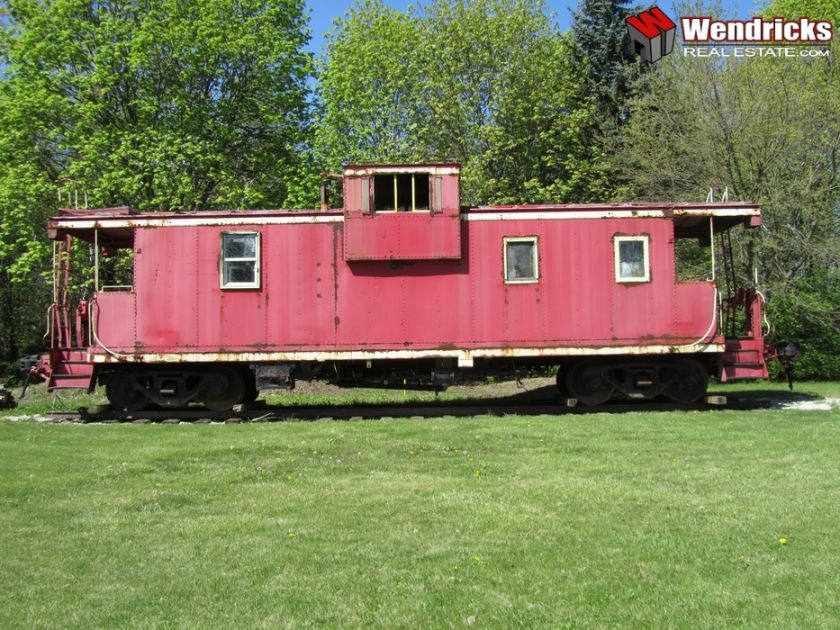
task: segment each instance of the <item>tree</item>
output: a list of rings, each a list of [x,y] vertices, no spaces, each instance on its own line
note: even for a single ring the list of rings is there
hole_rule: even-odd
[[[43,224],[55,201],[56,187],[75,191],[92,206],[127,205],[146,211],[283,205],[293,192],[288,183],[304,166],[308,119],[307,80],[311,72],[311,55],[302,49],[308,39],[303,0],[45,0],[6,0],[0,40],[0,150],[0,320],[6,332],[0,358],[15,358],[20,321],[42,320],[43,305],[30,314],[20,312],[14,287],[33,282],[48,264]],[[27,336],[20,344],[33,347],[36,343]]]
[[[581,95],[579,69],[571,62],[568,40],[553,29],[539,0],[439,0],[401,14],[373,0],[356,5],[332,32],[320,76],[323,113],[318,129],[319,156],[333,169],[342,160],[455,160],[462,164],[462,199],[466,204],[499,201],[579,201],[599,194],[603,187],[603,157],[589,139],[589,131],[594,128],[592,99]]]
[[[423,71],[420,58],[421,36],[418,20],[388,7],[380,0],[364,0],[348,11],[327,36],[326,56],[319,66],[319,93],[322,110],[316,130],[316,146],[319,157],[327,168],[336,169],[345,161],[412,161],[426,157],[416,135],[421,109]]]
[[[466,203],[511,202],[561,202],[582,201],[603,195],[603,158],[592,137],[595,127],[593,100],[583,95],[581,69],[572,62],[569,38],[556,32],[547,17],[542,0],[486,0],[447,2],[440,0],[424,8],[425,41],[435,44],[426,48],[424,65],[428,70],[428,101],[432,115],[423,127],[423,137],[437,153],[453,157],[464,164],[462,193]]]
[[[587,92],[595,95],[599,117],[605,131],[610,131],[627,121],[630,111],[630,101],[637,92],[644,69],[640,57],[631,50],[625,19],[633,13],[627,6],[627,0],[582,0],[574,14],[572,26],[574,60],[582,67],[585,79],[584,86]]]
[[[530,54],[515,64],[519,69],[505,77],[492,97],[493,119],[480,130],[479,138],[483,141],[466,174],[465,188],[484,203],[566,203],[602,200],[609,195],[610,187],[607,177],[607,161],[601,147],[594,139],[596,128],[596,105],[593,99],[581,97],[582,80],[570,54],[567,36],[556,36],[539,41],[535,46],[545,47],[537,54]]]
[[[248,206],[282,202],[285,193],[282,175],[293,166],[306,121],[306,80],[310,67],[310,56],[301,49],[307,38],[301,0],[215,0],[208,2],[169,0],[94,2],[87,0],[10,0],[8,89],[16,98],[50,104],[37,109],[46,169],[54,180],[70,179],[86,190],[93,204],[126,203],[144,210],[158,210]]]

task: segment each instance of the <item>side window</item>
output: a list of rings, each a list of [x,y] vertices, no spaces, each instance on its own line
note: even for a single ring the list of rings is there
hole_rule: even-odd
[[[220,284],[221,288],[260,288],[260,234],[256,232],[223,232],[221,236],[221,255]]]
[[[649,247],[649,236],[614,236],[615,276],[617,282],[650,282]]]
[[[400,173],[393,174],[374,175],[373,179],[374,197],[374,210],[378,212],[413,211],[429,211],[429,173]]]
[[[504,273],[505,283],[533,283],[538,281],[539,277],[537,242],[537,237],[504,238]]]

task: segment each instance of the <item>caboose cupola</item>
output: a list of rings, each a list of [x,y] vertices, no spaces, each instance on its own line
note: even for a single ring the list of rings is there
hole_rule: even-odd
[[[350,261],[458,260],[462,257],[459,186],[460,168],[457,164],[384,165],[366,165],[356,164],[346,166],[343,173],[345,226],[344,237],[344,259]]]

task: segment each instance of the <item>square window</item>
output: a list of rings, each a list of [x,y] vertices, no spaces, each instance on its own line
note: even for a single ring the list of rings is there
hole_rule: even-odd
[[[392,174],[374,175],[373,183],[374,210],[378,212],[396,212],[429,211],[429,173],[398,173]]]
[[[650,282],[649,251],[649,236],[614,236],[615,262],[615,274],[617,282]]]
[[[221,246],[222,254],[221,258],[220,281],[221,288],[260,288],[260,234],[256,232],[227,232],[221,234]]]
[[[539,275],[537,244],[537,237],[527,237],[523,238],[504,238],[504,266],[506,283],[533,283],[538,281]]]

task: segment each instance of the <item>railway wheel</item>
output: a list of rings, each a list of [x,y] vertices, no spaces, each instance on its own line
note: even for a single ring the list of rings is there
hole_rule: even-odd
[[[665,395],[673,401],[684,404],[698,401],[706,394],[708,383],[708,374],[706,370],[698,361],[688,359],[678,361],[674,366],[674,376],[672,382],[664,391]]]
[[[143,409],[148,403],[148,398],[142,386],[138,381],[138,374],[127,372],[117,372],[109,377],[106,386],[106,395],[112,407],[118,411],[129,412],[137,411]]]
[[[242,401],[245,393],[245,386],[241,374],[233,369],[225,368],[206,373],[204,380],[204,388],[201,394],[201,402],[209,409],[213,411],[226,411]]]
[[[598,405],[606,402],[613,396],[614,388],[607,378],[606,367],[596,364],[578,364],[570,369],[566,381],[568,392],[577,400],[588,405]]]

